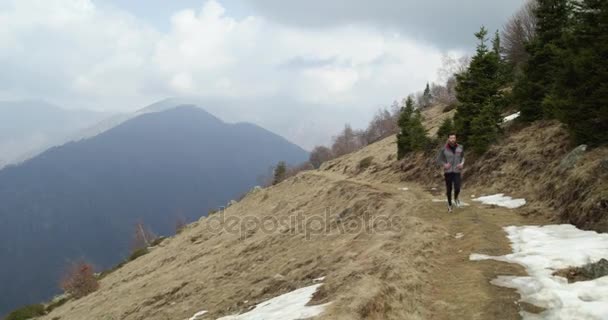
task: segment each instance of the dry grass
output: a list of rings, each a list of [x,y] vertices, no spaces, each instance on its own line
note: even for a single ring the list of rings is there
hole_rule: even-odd
[[[327,276],[325,285],[316,302],[334,301],[327,317],[355,319],[402,319],[406,316],[429,316],[424,304],[424,288],[429,288],[427,271],[430,267],[425,259],[435,253],[439,228],[425,223],[415,215],[417,195],[399,193],[395,185],[374,184],[361,180],[349,179],[332,172],[308,171],[249,196],[224,211],[185,227],[181,234],[166,240],[148,254],[127,264],[102,280],[100,290],[84,298],[59,307],[43,319],[58,317],[62,319],[186,319],[199,310],[209,310],[209,319],[243,311],[264,300],[312,283],[316,277]],[[225,230],[210,231],[219,218],[249,221],[275,218],[288,220],[298,215],[324,225],[327,230],[320,232],[298,230],[297,226],[283,226],[270,231],[246,228],[239,233]],[[356,228],[366,223],[375,228],[375,233]],[[382,223],[389,220],[394,224],[387,230]],[[356,164],[360,158],[348,160]]]

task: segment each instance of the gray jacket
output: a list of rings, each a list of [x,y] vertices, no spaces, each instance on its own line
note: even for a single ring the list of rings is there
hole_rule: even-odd
[[[462,171],[459,169],[457,167],[458,164],[464,164],[464,149],[462,145],[457,144],[455,152],[453,152],[447,143],[439,152],[437,158],[437,163],[444,168],[444,173],[449,173],[453,172],[458,173]],[[450,168],[446,169],[443,166],[447,163],[450,163]]]

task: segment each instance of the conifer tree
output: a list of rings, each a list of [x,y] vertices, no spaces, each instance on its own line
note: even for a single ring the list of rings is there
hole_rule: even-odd
[[[274,170],[274,175],[272,183],[272,185],[275,185],[279,183],[285,179],[287,172],[287,166],[285,162],[280,160]]]
[[[564,66],[555,73],[555,83],[552,91],[545,100],[546,105],[552,106],[558,119],[567,125],[576,143],[597,146],[608,143],[608,12],[608,1],[602,0],[583,0],[575,4],[572,33],[564,33],[563,38],[565,49],[562,54],[562,62]]]
[[[564,42],[564,32],[569,28],[571,11],[570,0],[538,0],[538,4],[534,11],[537,19],[535,38],[527,46],[527,50],[530,56],[515,84],[513,90],[513,96],[521,111],[521,120],[528,121],[554,117],[556,112],[555,105],[545,99],[552,89],[558,72],[562,69]]]
[[[400,131],[397,135],[397,141],[398,151],[397,153],[398,159],[402,159],[407,153],[424,149],[428,143],[428,138],[426,134],[426,130],[422,123],[422,116],[419,110],[414,110],[414,101],[410,95],[405,102],[405,106],[402,108],[398,122]]]
[[[501,105],[503,98],[499,93],[499,88],[504,84],[504,80],[501,74],[501,59],[499,54],[495,51],[489,51],[486,45],[487,37],[487,30],[483,27],[475,35],[479,42],[477,46],[476,54],[472,59],[468,69],[464,72],[457,75],[457,96],[459,102],[454,120],[454,125],[459,137],[459,140],[466,144],[469,142],[474,143],[480,143],[492,140],[484,138],[486,133],[481,132],[479,128],[486,127],[479,124],[485,123],[495,118],[488,115],[498,111],[497,107]],[[477,121],[476,130],[473,130],[473,120],[480,116],[484,108],[488,109],[484,115],[484,119]],[[494,50],[500,44],[498,36],[493,42]],[[483,150],[486,148],[481,146],[476,150]],[[489,137],[496,137],[493,133]],[[491,109],[488,105],[492,105]],[[498,118],[497,122],[501,122]],[[487,127],[495,127],[496,125]],[[473,137],[476,135],[480,137]]]
[[[449,134],[454,132],[454,126],[452,118],[446,118],[438,129],[437,134],[437,138],[441,141],[447,138]]]

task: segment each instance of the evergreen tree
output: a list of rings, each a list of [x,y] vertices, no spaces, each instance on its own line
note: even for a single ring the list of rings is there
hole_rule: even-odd
[[[500,131],[500,124],[502,120],[500,112],[498,107],[491,103],[489,103],[484,105],[479,115],[471,121],[471,129],[472,133],[470,139],[469,144],[474,152],[480,154],[486,152],[491,144],[498,139]]]
[[[528,44],[526,48],[530,56],[527,62],[522,69],[523,73],[517,78],[513,90],[513,96],[521,111],[521,120],[528,121],[533,121],[544,117],[549,118],[555,116],[556,107],[545,99],[552,89],[557,72],[564,67],[560,63],[565,60],[561,57],[564,47],[564,32],[569,28],[571,8],[570,0],[538,0],[538,5],[534,11],[537,21],[535,38]]]
[[[410,95],[405,102],[405,106],[402,108],[398,122],[400,131],[397,135],[397,141],[398,151],[397,153],[398,159],[402,159],[409,152],[414,151],[423,150],[428,143],[428,138],[426,134],[426,130],[422,123],[422,116],[419,110],[414,110],[414,103],[412,98]]]
[[[489,104],[493,105],[495,109],[503,104],[503,97],[499,93],[499,89],[504,83],[504,77],[501,76],[501,59],[499,54],[495,51],[489,51],[486,45],[487,37],[487,30],[483,27],[475,35],[479,42],[477,46],[476,54],[472,59],[468,68],[465,72],[457,75],[457,97],[459,102],[454,120],[454,125],[459,136],[459,140],[466,144],[470,141],[474,143],[485,140],[479,137],[471,140],[476,135],[486,135],[478,130],[473,130],[473,120],[480,116],[484,107]],[[496,38],[493,45],[494,47],[499,46],[500,40]],[[483,122],[493,118],[486,115]],[[477,127],[481,127],[478,123]]]
[[[423,150],[427,146],[429,141],[426,130],[422,122],[422,116],[420,110],[416,110],[413,115],[410,121],[409,133],[410,141],[410,149],[416,151]]]
[[[414,109],[413,107],[414,103],[412,97],[409,95],[405,101],[405,106],[402,107],[398,121],[398,125],[401,131],[397,135],[398,159],[404,158],[402,157],[409,152],[412,151],[410,147],[411,145],[410,140],[409,129],[413,114],[414,114]]]
[[[437,138],[441,141],[447,138],[449,134],[454,132],[454,126],[452,118],[446,118],[438,129],[437,134]]]
[[[425,88],[424,92],[423,90],[422,103],[422,107],[427,107],[431,104],[432,98],[432,96],[430,88],[428,81]]]
[[[575,5],[572,33],[565,33],[563,39],[566,49],[562,55],[564,67],[556,73],[554,89],[546,99],[546,104],[553,107],[558,118],[567,125],[576,142],[596,146],[608,143],[608,13],[608,1],[602,0],[582,0]]]
[[[279,183],[285,179],[287,172],[287,166],[285,162],[284,161],[280,161],[275,168],[274,173],[272,184],[275,185]]]

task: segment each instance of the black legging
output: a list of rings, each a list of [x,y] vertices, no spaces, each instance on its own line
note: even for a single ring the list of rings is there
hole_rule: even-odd
[[[451,207],[452,203],[452,187],[454,190],[454,199],[458,199],[460,191],[461,183],[461,174],[452,172],[450,173],[444,173],[445,180],[446,184],[446,191],[447,195],[448,203]]]

